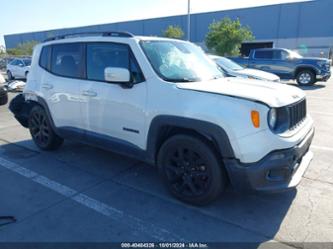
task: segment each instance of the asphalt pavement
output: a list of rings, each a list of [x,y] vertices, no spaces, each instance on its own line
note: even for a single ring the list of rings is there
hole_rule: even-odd
[[[0,242],[157,242],[161,241],[176,242],[251,242],[257,245],[264,243],[278,245],[282,247],[299,247],[298,243],[311,242],[333,242],[333,79],[326,83],[320,83],[312,87],[304,88],[307,94],[309,111],[315,121],[316,134],[311,148],[315,155],[311,165],[296,190],[275,194],[239,194],[230,189],[215,202],[205,207],[195,207],[184,204],[176,200],[168,193],[160,179],[156,169],[145,164],[110,152],[67,140],[57,152],[42,152],[33,144],[28,130],[21,127],[8,110],[7,106],[0,107],[0,215],[14,215],[18,222],[0,227]],[[303,244],[310,249],[315,244]]]

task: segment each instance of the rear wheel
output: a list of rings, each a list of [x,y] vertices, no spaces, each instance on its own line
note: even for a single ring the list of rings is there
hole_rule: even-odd
[[[158,164],[159,168],[168,188],[173,195],[179,199],[185,202],[196,205],[203,205],[216,199],[220,193],[224,190],[226,183],[226,176],[224,169],[210,145],[203,140],[194,136],[184,135],[175,135],[167,140],[162,146],[158,155]]]
[[[305,69],[305,70],[300,71],[297,75],[297,83],[302,86],[306,86],[313,85],[316,81],[315,74],[310,70]]]
[[[34,106],[31,111],[28,122],[31,135],[35,143],[40,149],[45,150],[54,150],[58,148],[62,145],[63,141],[64,140],[57,135],[56,135],[51,126],[50,121],[45,111],[42,107],[38,106]]]

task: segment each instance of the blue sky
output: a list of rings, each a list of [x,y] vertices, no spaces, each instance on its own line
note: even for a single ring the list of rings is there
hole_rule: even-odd
[[[2,1],[1,6],[0,35],[0,45],[4,43],[2,35],[26,32],[52,29],[81,26],[131,20],[141,19],[164,16],[184,14],[187,12],[187,0],[32,0],[28,1],[16,0]],[[279,3],[303,1],[301,0],[225,0],[191,0],[191,11],[194,13],[255,6],[274,4]]]

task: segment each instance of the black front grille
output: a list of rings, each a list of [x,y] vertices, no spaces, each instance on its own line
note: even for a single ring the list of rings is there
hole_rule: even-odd
[[[288,106],[289,118],[290,122],[289,129],[292,130],[296,128],[306,117],[307,110],[306,105],[306,101],[305,99],[301,101],[294,104],[290,106]]]

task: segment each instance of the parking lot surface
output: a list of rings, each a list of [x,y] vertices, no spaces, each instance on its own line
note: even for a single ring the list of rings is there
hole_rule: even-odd
[[[299,242],[333,242],[333,83],[333,79],[326,83],[320,83],[312,87],[304,88],[307,94],[309,111],[315,121],[316,133],[312,147],[315,156],[301,183],[296,190],[282,193],[268,195],[258,194],[240,194],[229,190],[221,196],[219,200],[205,207],[194,207],[178,202],[166,190],[159,177],[157,170],[140,162],[99,149],[74,142],[68,141],[57,152],[43,152],[37,149],[32,141],[28,130],[21,127],[8,110],[8,106],[0,106],[0,215],[14,215],[18,222],[0,227],[0,242],[122,242],[126,241],[141,242],[167,241],[230,242],[252,242],[257,243],[276,242],[285,247],[296,247]]]

